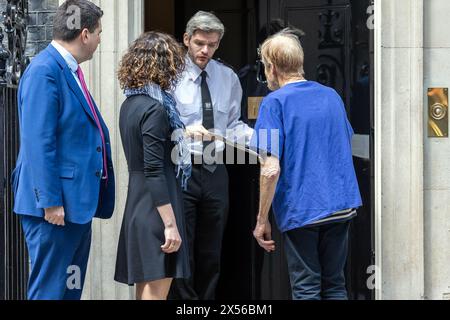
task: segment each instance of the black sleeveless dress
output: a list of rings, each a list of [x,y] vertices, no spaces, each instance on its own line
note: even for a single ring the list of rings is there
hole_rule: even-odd
[[[126,205],[121,228],[117,254],[115,273],[115,280],[129,285],[169,278],[188,278],[190,274],[189,265],[189,258],[183,210],[183,197],[179,179],[176,178],[175,166],[171,159],[171,153],[174,146],[170,138],[171,133],[168,116],[166,110],[156,99],[143,95],[128,97],[121,107],[119,124],[121,136],[129,171],[129,181]],[[180,249],[177,253],[167,254],[160,250],[165,241],[164,224],[156,208],[170,203],[172,205],[182,242]]]

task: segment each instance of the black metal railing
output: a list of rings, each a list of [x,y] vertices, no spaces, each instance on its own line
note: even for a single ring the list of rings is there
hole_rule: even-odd
[[[13,214],[13,194],[10,184],[11,173],[15,167],[19,148],[19,128],[17,112],[17,88],[20,78],[28,62],[25,56],[26,34],[26,23],[28,15],[28,0],[8,0],[5,12],[3,12],[3,29],[0,25],[0,153],[2,157],[0,164],[0,245],[0,300],[15,300],[26,299],[28,273],[29,269],[28,256],[26,246],[18,217]],[[6,34],[6,47],[2,44]]]
[[[22,233],[20,223],[18,217],[13,214],[13,196],[9,181],[11,173],[15,166],[19,145],[19,137],[17,115],[17,88],[13,87],[2,87],[1,94],[0,113],[2,117],[0,126],[2,129],[2,144],[3,156],[2,173],[3,181],[2,200],[0,204],[0,212],[2,212],[2,238],[4,241],[2,248],[3,268],[3,279],[2,298],[7,299],[25,299],[28,274],[28,260],[26,246]]]

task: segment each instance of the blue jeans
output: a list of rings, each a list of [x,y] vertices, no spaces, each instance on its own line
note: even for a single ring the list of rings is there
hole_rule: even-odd
[[[348,239],[349,221],[341,223],[332,223],[316,227],[295,229],[284,233],[285,247],[292,291],[292,299],[297,300],[348,300],[345,282],[344,268],[346,263],[348,251]]]

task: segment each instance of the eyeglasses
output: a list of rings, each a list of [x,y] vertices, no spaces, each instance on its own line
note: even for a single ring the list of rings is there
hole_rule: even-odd
[[[264,70],[265,68],[263,63],[262,60],[257,60],[256,63],[256,77],[258,82],[263,84],[267,84],[267,81]]]
[[[256,70],[256,77],[258,82],[263,84],[267,84],[267,81],[264,70],[265,70],[264,64],[262,60],[261,53],[261,48],[260,46],[257,50]]]

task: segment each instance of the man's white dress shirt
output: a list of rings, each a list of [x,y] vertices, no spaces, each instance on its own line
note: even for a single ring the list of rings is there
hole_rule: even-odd
[[[84,92],[82,88],[81,83],[76,72],[79,66],[78,62],[76,60],[70,52],[65,49],[65,48],[55,41],[53,40],[51,44],[58,52],[63,58],[69,67],[72,73],[72,74],[80,88],[81,92],[83,92],[84,96]],[[86,95],[85,98],[87,99]]]
[[[241,108],[242,90],[240,82],[237,76],[232,69],[212,59],[207,65],[205,69],[207,76],[206,80],[209,88],[213,105],[214,119],[214,131],[230,140],[248,144],[248,143],[254,131],[240,120],[241,114]],[[201,74],[202,70],[187,56],[186,61],[186,67],[179,82],[173,93],[177,103],[177,107],[180,113],[181,119],[186,126],[198,125],[202,125],[203,121],[203,114],[201,90]],[[202,141],[190,141],[189,146],[191,153],[198,155],[202,154]],[[223,141],[216,141],[216,152],[223,151],[225,147]]]

